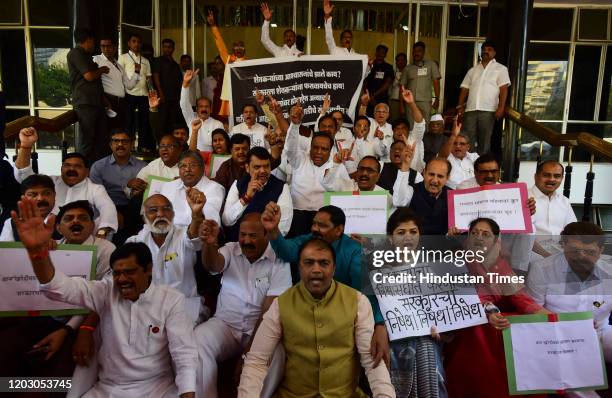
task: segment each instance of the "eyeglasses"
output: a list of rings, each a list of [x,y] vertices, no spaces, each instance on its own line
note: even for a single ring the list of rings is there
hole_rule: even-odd
[[[497,169],[492,169],[488,170],[477,170],[477,173],[482,175],[495,174],[499,172],[501,170]]]
[[[567,251],[572,254],[577,255],[584,255],[589,257],[593,257],[599,255],[599,251],[595,249],[586,249],[568,248]]]
[[[133,267],[135,268],[130,268],[122,270],[113,270],[112,273],[113,277],[119,277],[122,275],[128,276],[132,276],[135,275],[138,269],[138,267]]]
[[[186,169],[192,170],[200,168],[200,165],[197,163],[183,163],[179,164],[179,169],[182,170],[188,170]]]
[[[174,144],[162,144],[164,145],[159,145],[159,148],[162,149],[172,149],[176,147],[178,147],[178,145]]]
[[[127,144],[131,143],[131,139],[113,139],[115,138],[111,139],[111,142],[115,144],[119,143],[123,144]]]

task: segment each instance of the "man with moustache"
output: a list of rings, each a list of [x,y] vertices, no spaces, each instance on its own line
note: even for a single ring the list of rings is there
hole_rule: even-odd
[[[258,146],[264,148],[267,144],[265,137],[268,128],[257,122],[257,109],[255,105],[251,104],[244,104],[242,111],[242,116],[243,122],[235,126],[231,129],[230,136],[239,133],[243,134],[249,137],[251,144],[251,148]]]
[[[383,167],[378,180],[378,185],[387,190],[392,194],[394,193],[394,187],[402,167],[403,160],[405,156],[412,158],[414,143],[412,146],[407,144],[405,140],[395,140],[391,146],[390,151],[390,162],[383,163]],[[423,176],[414,169],[411,166],[408,171],[408,178],[407,183],[411,186],[422,181],[423,181]]]
[[[437,156],[442,147],[447,140],[445,133],[444,135],[445,124],[443,116],[440,114],[435,114],[431,116],[427,131],[423,137],[424,151],[424,161],[427,162],[432,158]]]
[[[247,154],[251,146],[249,137],[243,134],[237,133],[230,138],[231,149],[230,147],[231,158],[221,164],[214,178],[215,181],[223,186],[226,192],[228,192],[235,181],[239,179],[247,173],[246,168]]]
[[[441,76],[437,65],[434,61],[425,59],[425,53],[426,47],[424,42],[421,41],[414,43],[412,53],[412,63],[405,68],[405,77],[406,87],[414,94],[416,104],[423,116],[425,123],[429,123],[430,117],[432,110],[436,111],[439,107],[440,85]],[[412,113],[408,111],[407,117],[412,125],[414,121]],[[433,103],[432,102],[432,91],[434,92]]]
[[[298,254],[299,260],[300,282],[272,301],[256,334],[251,348],[246,357],[240,383],[238,397],[243,398],[260,396],[270,360],[276,348],[280,345],[284,348],[287,358],[284,365],[284,376],[275,396],[286,397],[336,396],[349,397],[363,396],[358,381],[363,366],[374,397],[396,397],[386,365],[376,362],[370,351],[370,341],[374,332],[374,322],[370,305],[366,297],[357,291],[334,280],[335,268],[335,253],[331,245],[323,239],[313,238],[302,244]]]
[[[197,133],[197,149],[201,151],[212,151],[212,131],[216,129],[223,129],[224,127],[221,122],[211,117],[212,104],[210,99],[203,97],[198,98],[196,102],[196,112],[193,111],[189,98],[189,89],[192,79],[198,74],[199,69],[194,70],[188,70],[184,72],[180,100],[180,107],[185,121],[189,127],[189,136],[193,135],[192,126],[192,122],[196,119],[201,119],[201,125]]]
[[[56,201],[56,207],[62,206],[67,203],[77,200],[88,200],[94,209],[95,219],[97,229],[96,236],[105,239],[110,233],[118,230],[117,211],[115,206],[103,186],[94,183],[88,178],[89,164],[84,155],[75,152],[65,155],[62,163],[60,176],[52,176],[55,185]],[[38,140],[36,128],[30,127],[21,130],[19,134],[20,142],[23,148],[19,152],[15,164],[15,178],[21,182],[27,177],[34,174],[30,161],[32,147]]]
[[[219,248],[218,236],[220,231],[219,225],[211,220],[205,220],[199,233],[203,243],[202,256],[202,263],[205,269],[214,274],[222,273],[221,288],[218,298],[215,315],[195,329],[200,361],[197,384],[203,388],[199,395],[208,398],[217,398],[217,362],[249,352],[250,344],[264,313],[268,310],[273,300],[291,286],[290,266],[277,256],[269,243],[269,236],[262,224],[260,213],[250,213],[241,220],[239,232],[238,242],[230,242]],[[277,383],[272,379],[282,373],[282,357],[277,356],[272,365],[275,369],[269,381],[273,389]]]
[[[310,233],[291,238],[284,238],[278,227],[282,217],[281,208],[275,202],[269,202],[262,215],[262,222],[267,232],[272,247],[278,256],[287,262],[294,264],[299,261],[299,250],[305,242],[313,238],[321,238],[330,244],[335,253],[335,269],[333,275],[334,279],[357,290],[362,290],[362,245],[344,233],[346,217],[342,209],[332,205],[323,206],[316,213],[312,223]],[[373,296],[371,300],[376,326],[371,341],[371,351],[374,357],[376,366],[383,359],[389,364],[389,350],[388,337],[384,323],[384,319],[380,311],[377,300]]]
[[[153,396],[191,398],[195,396],[195,370],[197,366],[197,357],[191,322],[184,311],[184,296],[172,288],[151,283],[152,261],[149,249],[143,243],[127,243],[113,252],[110,259],[113,280],[87,281],[80,277],[69,277],[55,268],[49,256],[48,243],[52,235],[54,215],[47,225],[37,213],[33,202],[25,197],[19,204],[19,213],[11,213],[16,225],[43,293],[52,300],[65,302],[96,312],[100,318],[100,333],[104,337],[97,356],[99,368],[98,380],[88,393],[92,396]]]
[[[225,196],[225,191],[223,187],[217,183],[207,178],[204,174],[204,164],[201,155],[197,152],[188,150],[182,153],[179,159],[179,178],[161,185],[160,194],[164,195],[173,205],[174,213],[174,223],[177,225],[187,226],[191,224],[192,218],[192,211],[188,201],[189,192],[194,188],[204,195],[202,212],[205,219],[212,219],[220,224],[220,212]]]
[[[292,225],[293,207],[289,186],[279,179],[271,174],[271,154],[263,147],[254,147],[247,152],[246,174],[232,184],[227,196],[222,217],[223,224],[226,228],[225,233],[228,241],[236,241],[238,237],[238,226],[242,218],[252,212],[262,213],[269,202],[275,202],[281,207],[283,216],[279,227],[282,234],[286,235]]]
[[[470,142],[474,144],[478,154],[483,154],[490,151],[490,143],[495,121],[500,119],[504,116],[506,102],[510,81],[507,68],[495,60],[496,51],[494,42],[487,40],[481,46],[481,61],[467,72],[462,83],[457,108],[459,116],[463,116],[463,132],[470,137]]]
[[[186,313],[194,323],[199,323],[200,317],[203,307],[201,298],[198,294],[195,277],[194,268],[196,261],[196,252],[201,249],[201,243],[198,236],[198,230],[204,219],[202,212],[205,198],[203,193],[194,188],[188,188],[186,197],[191,211],[191,223],[186,227],[173,224],[174,212],[172,204],[164,195],[155,194],[146,199],[143,205],[144,209],[145,226],[138,234],[127,239],[127,242],[144,242],[151,252],[153,260],[152,277],[152,282],[158,285],[165,285],[173,287],[185,295]]]
[[[277,45],[270,39],[269,30],[273,12],[266,3],[261,3],[261,12],[264,19],[264,22],[262,26],[261,38],[261,42],[266,50],[274,57],[299,56],[303,54],[296,46],[296,35],[294,31],[290,29],[285,30],[283,34],[283,40],[284,44],[282,47]]]
[[[147,187],[147,180],[149,176],[156,176],[171,179],[177,178],[179,175],[178,163],[179,157],[182,151],[182,147],[180,142],[173,134],[166,134],[160,139],[158,152],[159,158],[153,160],[140,170],[136,177],[136,181],[133,181],[131,185],[126,188],[126,196],[131,197],[138,196],[143,194]],[[158,192],[150,191],[150,194]]]
[[[52,179],[48,176],[40,174],[33,174],[23,180],[20,186],[22,195],[34,201],[36,207],[39,212],[40,216],[46,220],[51,212],[55,207],[55,185]],[[14,224],[9,217],[4,223],[0,237],[0,242],[9,242],[20,241],[17,231]],[[54,238],[59,239],[59,234],[55,231]]]
[[[4,376],[71,377],[75,364],[93,358],[93,348],[92,331],[97,325],[98,319],[96,314],[90,314],[86,316],[78,315],[65,317],[49,316],[18,318],[7,318],[0,328],[0,354],[4,360],[0,365],[0,370]],[[91,236],[94,230],[93,211],[88,201],[80,200],[62,206],[56,218],[58,222],[54,229],[58,234],[57,244],[85,245],[96,246],[96,258],[95,279],[100,280],[110,276],[109,259],[115,247],[111,242]],[[28,190],[24,197],[30,199],[34,210],[40,218],[53,207],[47,201],[53,199],[42,190],[38,195],[32,195],[33,190]],[[36,176],[43,182],[50,177],[35,175],[27,178],[36,182]],[[49,221],[55,218],[44,216]],[[42,187],[34,185],[34,190]],[[16,225],[15,232],[19,231]]]
[[[451,188],[455,188],[464,181],[474,177],[474,163],[479,157],[478,153],[473,152],[469,152],[471,147],[469,139],[467,135],[461,133],[461,124],[455,121],[451,135],[446,142],[441,148],[439,152],[439,157],[446,157],[452,165],[451,174],[446,184]]]

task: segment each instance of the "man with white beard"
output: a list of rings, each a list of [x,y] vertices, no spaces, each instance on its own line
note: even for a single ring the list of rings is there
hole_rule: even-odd
[[[172,204],[164,195],[156,194],[149,197],[143,204],[144,208],[145,224],[143,228],[138,234],[127,239],[127,242],[143,242],[149,247],[153,258],[152,281],[158,285],[167,285],[173,287],[185,295],[186,313],[198,324],[201,309],[206,308],[201,304],[202,298],[198,295],[194,271],[194,265],[196,261],[196,252],[201,249],[201,242],[198,235],[198,230],[204,219],[202,211],[205,201],[204,194],[195,188],[188,188],[187,193],[187,200],[192,213],[192,221],[188,227],[173,225],[174,213]]]

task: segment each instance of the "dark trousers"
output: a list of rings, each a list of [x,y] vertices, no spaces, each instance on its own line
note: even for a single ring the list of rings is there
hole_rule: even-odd
[[[127,116],[128,110],[127,101],[125,97],[118,97],[105,93],[105,96],[111,105],[111,109],[118,114],[113,118],[108,117],[107,121],[108,125],[109,131],[116,128],[125,129],[127,128]]]
[[[127,128],[133,138],[138,130],[138,149],[141,150],[145,148],[154,151],[156,146],[152,136],[148,115],[149,111],[148,100],[148,96],[133,96],[129,94],[126,94],[127,106]]]
[[[314,211],[302,210],[294,209],[292,222],[290,230],[287,235],[287,238],[290,238],[310,233],[314,217],[318,211]]]
[[[103,107],[84,105],[77,105],[74,109],[77,115],[79,123],[79,133],[77,134],[76,145],[77,151],[84,155],[91,163],[111,154],[110,143],[110,138],[109,131],[107,127],[107,116]]]
[[[34,377],[71,377],[74,370],[75,365],[72,359],[72,348],[74,341],[74,336],[68,335],[65,339],[60,349],[48,361],[44,360],[46,353],[27,354],[35,344],[51,333],[61,328],[62,323],[50,317],[39,317],[7,318],[0,319],[0,368],[0,374],[5,377],[29,376]]]
[[[172,132],[175,124],[179,123],[181,124],[185,124],[184,118],[183,118],[178,99],[174,100],[170,100],[166,99],[159,107],[159,113],[160,123],[162,128],[161,133],[162,135],[169,132]],[[161,136],[155,136],[156,143],[160,141]]]
[[[118,247],[122,245],[130,237],[137,234],[142,228],[144,224],[143,220],[140,214],[143,199],[143,195],[139,195],[131,198],[127,205],[116,205],[117,212],[123,217],[123,224],[117,232],[113,236],[113,243]]]

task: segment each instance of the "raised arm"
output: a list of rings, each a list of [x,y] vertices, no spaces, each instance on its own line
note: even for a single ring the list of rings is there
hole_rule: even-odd
[[[224,64],[228,62],[229,55],[228,51],[219,29],[215,22],[213,10],[208,11],[207,21],[211,29],[219,55],[221,58]]]
[[[445,143],[440,149],[438,156],[445,158],[449,156],[452,151],[453,146],[456,139],[460,132],[462,127],[462,122],[461,124],[456,117],[453,122],[453,126],[452,133]]]
[[[278,46],[270,39],[269,32],[270,23],[272,16],[272,11],[269,7],[267,3],[261,3],[261,11],[264,18],[264,22],[262,26],[261,37],[261,41],[263,45],[269,53],[271,53],[274,57],[278,56],[282,48]]]
[[[20,130],[19,135],[20,145],[17,157],[15,161],[15,165],[18,170],[27,168],[31,165],[30,162],[32,150],[38,139],[37,130],[33,127],[29,127]]]
[[[202,263],[205,270],[212,272],[218,273],[222,272],[225,266],[225,259],[219,250],[218,237],[220,229],[218,224],[212,220],[204,220],[200,227],[199,232],[200,239],[202,240],[203,245],[201,254],[202,258]]]
[[[337,46],[336,45],[335,40],[333,36],[332,19],[332,14],[335,7],[331,3],[329,0],[323,0],[323,7],[325,22],[324,21],[325,33],[325,38],[328,49],[330,54],[333,54]]]
[[[409,144],[407,143],[403,152],[402,153],[400,169],[398,172],[393,188],[393,205],[396,207],[402,207],[407,206],[410,204],[413,194],[413,187],[409,185],[410,166],[416,147],[416,143]]]
[[[190,124],[192,120],[198,116],[194,112],[191,105],[190,98],[189,88],[192,80],[198,73],[199,69],[194,70],[187,70],[184,75],[183,80],[180,97],[180,107],[184,118],[186,123]]]

